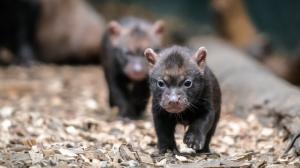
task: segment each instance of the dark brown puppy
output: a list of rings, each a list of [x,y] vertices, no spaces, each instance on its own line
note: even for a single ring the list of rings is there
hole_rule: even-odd
[[[210,140],[213,135],[219,119],[221,100],[221,93],[218,82],[212,72],[207,66],[205,62],[207,52],[205,48],[201,47],[196,51],[183,47],[176,46],[166,49],[157,54],[151,49],[145,49],[145,55],[151,67],[150,72],[150,86],[153,96],[152,105],[152,109],[156,133],[158,137],[158,145],[160,153],[164,153],[169,150],[178,152],[174,138],[175,125],[179,123],[188,126],[183,142],[198,152],[210,152],[209,148]]]
[[[161,40],[164,29],[162,21],[158,21],[153,24],[142,19],[131,17],[126,17],[118,21],[114,21],[110,22],[103,41],[103,45],[102,49],[103,53],[102,61],[106,79],[108,84],[110,105],[119,107],[121,117],[135,118],[139,117],[145,108],[150,94],[147,81],[148,69],[148,65],[143,53],[146,48],[151,47],[158,49],[161,47]]]

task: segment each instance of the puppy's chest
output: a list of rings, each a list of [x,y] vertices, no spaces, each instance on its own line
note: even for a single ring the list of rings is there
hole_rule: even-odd
[[[202,117],[205,117],[199,113],[189,112],[185,112],[185,113],[178,115],[174,115],[173,118],[177,123],[177,124],[181,124],[185,126],[187,126],[194,122],[196,120]]]

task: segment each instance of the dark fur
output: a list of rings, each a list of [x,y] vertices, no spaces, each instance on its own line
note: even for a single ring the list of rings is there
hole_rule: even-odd
[[[197,64],[190,62],[191,58],[195,53],[195,51],[183,47],[175,46],[174,47],[168,48],[159,53],[159,57],[150,74],[150,86],[153,96],[152,105],[152,109],[156,133],[158,137],[158,146],[160,153],[164,153],[168,150],[177,151],[176,144],[174,138],[175,126],[179,123],[189,126],[184,138],[184,143],[196,150],[196,152],[210,152],[209,146],[211,138],[215,131],[220,114],[221,96],[221,92],[217,80],[209,68],[206,66],[203,74],[200,73]],[[193,86],[190,88],[184,88],[184,91],[190,104],[186,110],[180,113],[170,113],[161,107],[160,104],[164,90],[157,86],[157,81],[160,79],[167,79],[166,83],[168,87],[166,89],[173,87],[180,89],[180,84],[179,79],[183,77],[185,78],[189,77],[193,82]]]
[[[39,6],[36,0],[0,0],[0,19],[1,23],[0,28],[0,47],[4,47],[9,49],[16,55],[15,63],[27,64],[27,65],[32,63],[36,46],[35,41],[35,37],[36,25],[38,20],[39,12]]]
[[[102,61],[106,79],[109,89],[109,97],[110,105],[119,107],[119,113],[121,117],[128,117],[134,119],[140,116],[145,109],[150,93],[148,85],[147,76],[148,70],[147,70],[145,79],[137,81],[130,79],[126,73],[126,67],[130,62],[131,59],[142,59],[142,61],[146,63],[142,66],[147,66],[148,69],[148,65],[143,55],[145,48],[137,48],[133,51],[128,52],[128,45],[129,38],[143,38],[147,33],[148,29],[151,25],[150,23],[142,19],[130,17],[127,17],[120,20],[119,23],[122,27],[131,29],[133,31],[126,37],[122,38],[120,43],[118,46],[114,46],[110,40],[109,33],[106,33],[103,42],[103,53]],[[147,47],[159,47],[158,43],[150,42],[151,46],[144,46]]]

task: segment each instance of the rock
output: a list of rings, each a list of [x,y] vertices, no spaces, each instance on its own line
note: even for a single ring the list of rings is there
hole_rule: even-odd
[[[186,162],[188,159],[187,158],[183,156],[175,155],[176,159],[182,162]]]
[[[85,101],[85,103],[86,107],[90,109],[91,110],[97,110],[98,108],[98,103],[93,99],[89,99]]]
[[[11,121],[7,119],[4,119],[6,120],[2,121],[1,126],[3,130],[8,131],[8,130],[12,125]]]
[[[2,118],[6,118],[10,117],[13,113],[14,112],[14,108],[9,106],[7,106],[0,109],[0,115]]]
[[[66,132],[72,135],[78,135],[79,133],[79,132],[76,128],[72,126],[68,126],[66,129]]]
[[[263,128],[261,131],[261,135],[266,136],[264,137],[268,137],[271,136],[274,132],[275,131],[271,128]]]
[[[228,145],[233,145],[235,142],[233,138],[229,136],[225,136],[222,140],[222,142]]]

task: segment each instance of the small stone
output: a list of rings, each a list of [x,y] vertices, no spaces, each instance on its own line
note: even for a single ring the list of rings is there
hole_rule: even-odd
[[[43,154],[34,152],[35,151],[29,151],[29,154],[32,161],[32,164],[35,164],[40,162],[43,158]]]
[[[139,167],[139,163],[135,160],[132,160],[128,161],[128,166],[133,168],[134,167]]]
[[[104,168],[108,167],[108,162],[106,161],[100,161],[99,163],[94,161],[94,160],[93,158],[93,163],[97,163],[95,165],[97,166],[98,164],[100,168]]]
[[[182,162],[188,161],[187,160],[187,158],[183,156],[175,155],[176,159]]]
[[[2,126],[3,130],[8,131],[8,130],[12,125],[11,121],[7,119],[6,119],[1,123],[1,128]]]
[[[66,128],[66,132],[72,135],[78,135],[79,133],[79,131],[75,128],[73,126],[69,126]]]
[[[150,122],[145,122],[144,124],[144,128],[147,129],[152,129],[153,127],[152,123]]]
[[[0,109],[0,115],[2,118],[6,118],[11,116],[14,110],[13,107],[7,106],[8,107],[4,107]]]
[[[261,132],[262,135],[267,137],[271,136],[274,132],[274,130],[270,128],[263,128]]]
[[[241,127],[238,123],[230,122],[228,123],[228,127],[229,127],[231,131],[230,130],[231,134],[232,135],[238,135],[240,133]]]
[[[166,161],[167,161],[165,157],[164,159],[163,159],[155,164],[157,166],[161,166],[161,167],[166,165]]]
[[[256,118],[255,114],[251,114],[247,117],[247,121],[250,123],[257,122],[257,118]]]
[[[50,166],[54,166],[53,167],[57,165],[57,162],[51,159],[49,162]]]
[[[61,81],[59,80],[53,80],[49,82],[48,87],[47,89],[52,92],[54,93],[58,93],[62,91],[63,87],[63,85]]]
[[[228,145],[233,145],[235,142],[233,138],[229,136],[225,136],[222,140],[222,142],[223,142]]]
[[[92,110],[96,110],[98,107],[98,103],[93,99],[89,99],[85,101],[85,103],[86,107]]]
[[[196,151],[191,148],[186,147],[182,147],[180,150],[181,153],[190,153],[188,154],[196,153],[194,152]]]
[[[61,148],[61,149],[58,150],[62,155],[71,157],[75,157],[78,155],[73,152],[69,150]]]

